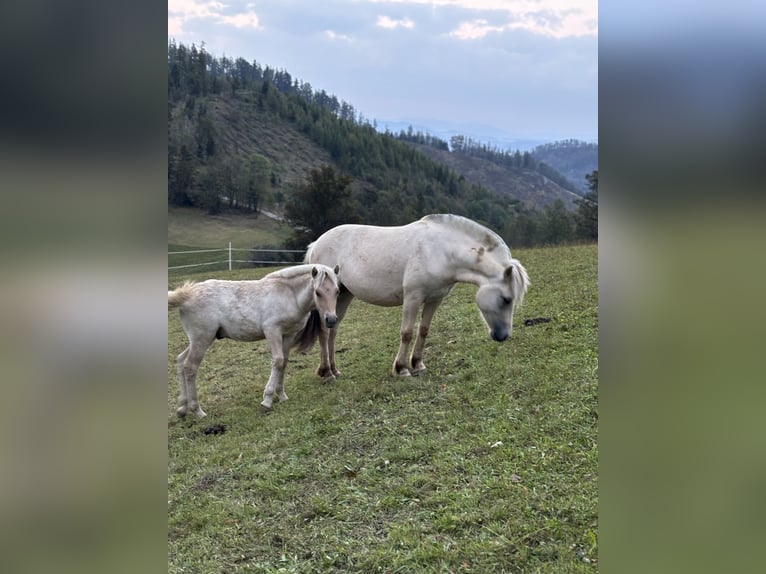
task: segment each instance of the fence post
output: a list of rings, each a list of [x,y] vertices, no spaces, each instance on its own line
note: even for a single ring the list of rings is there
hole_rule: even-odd
[[[228,251],[229,259],[229,271],[233,270],[232,269],[232,245],[230,241],[229,243]]]

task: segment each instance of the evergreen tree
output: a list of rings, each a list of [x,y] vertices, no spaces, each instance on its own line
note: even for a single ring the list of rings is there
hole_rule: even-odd
[[[585,178],[588,183],[589,191],[580,199],[576,201],[578,208],[575,216],[577,235],[580,238],[594,241],[598,241],[598,169],[585,176]]]
[[[358,222],[357,210],[352,199],[351,177],[337,172],[330,164],[310,170],[306,183],[294,190],[286,205],[285,211],[286,217],[296,229],[291,244],[296,248],[304,248],[326,231],[340,224]]]
[[[547,205],[544,209],[543,216],[544,234],[542,242],[555,245],[565,243],[572,240],[574,235],[574,223],[572,213],[568,211],[562,200],[558,199],[551,205]]]

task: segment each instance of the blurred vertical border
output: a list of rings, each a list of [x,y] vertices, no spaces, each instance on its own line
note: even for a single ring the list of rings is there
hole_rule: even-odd
[[[166,5],[140,0],[136,2],[39,0],[31,2],[5,2],[0,9],[0,46],[4,55],[0,111],[0,264],[2,268],[0,299],[2,398],[0,409],[0,554],[5,572],[166,572],[166,310],[163,298],[166,280]]]
[[[697,2],[600,2],[599,85],[600,167],[600,441],[600,570],[604,572],[673,573],[753,572],[762,568],[762,543],[766,538],[766,415],[766,345],[766,177],[766,4],[753,2],[701,3]]]

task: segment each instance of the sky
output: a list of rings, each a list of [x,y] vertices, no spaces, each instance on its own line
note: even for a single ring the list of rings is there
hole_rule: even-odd
[[[446,131],[466,134],[482,141],[513,140],[555,141],[572,138],[596,142],[598,134],[598,0],[168,0],[168,37],[179,43],[202,45],[215,57],[241,58],[288,72],[294,77],[349,103],[369,121],[396,131],[407,124],[444,138]]]

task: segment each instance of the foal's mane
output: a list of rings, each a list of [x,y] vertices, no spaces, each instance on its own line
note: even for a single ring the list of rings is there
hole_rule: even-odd
[[[490,252],[499,246],[504,247],[510,257],[510,251],[501,237],[496,233],[490,229],[472,220],[459,215],[449,214],[431,214],[423,217],[421,221],[433,222],[462,232],[483,245]]]
[[[319,274],[319,284],[323,281],[326,274],[324,266],[313,264],[303,264],[285,268],[272,273],[272,276],[289,280],[306,274],[310,274],[313,267],[317,267]]]

